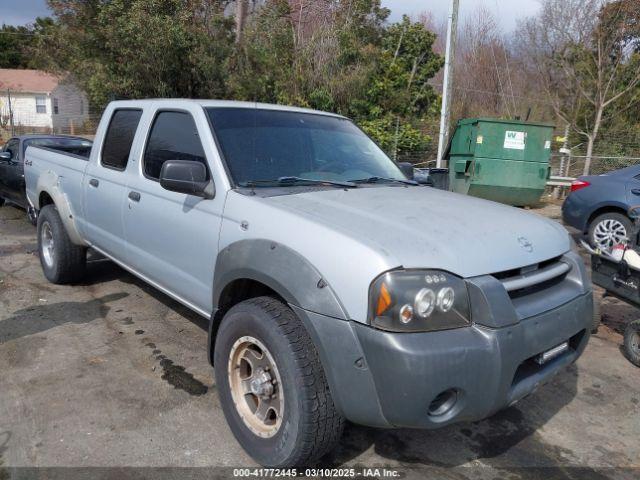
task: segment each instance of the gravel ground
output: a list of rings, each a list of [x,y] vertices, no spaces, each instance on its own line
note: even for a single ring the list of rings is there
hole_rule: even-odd
[[[161,478],[208,478],[232,476],[230,468],[256,466],[238,445],[227,426],[220,407],[212,371],[206,359],[206,321],[107,261],[92,259],[88,277],[81,286],[69,287],[47,284],[42,274],[37,256],[34,231],[22,211],[9,206],[0,209],[0,458],[0,478]],[[349,425],[338,448],[324,460],[324,465],[335,467],[388,467],[392,474],[414,478],[432,475],[447,478],[638,478],[640,463],[640,370],[629,363],[620,352],[621,331],[626,321],[640,316],[638,311],[618,301],[606,298],[603,305],[603,325],[579,361],[537,392],[486,421],[451,426],[437,431],[401,430],[379,430]],[[552,205],[537,212],[558,218],[558,206]],[[48,470],[31,470],[27,468],[48,466]]]

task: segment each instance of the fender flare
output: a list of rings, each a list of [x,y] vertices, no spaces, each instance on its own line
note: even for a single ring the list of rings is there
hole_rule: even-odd
[[[267,286],[279,294],[287,303],[309,311],[338,319],[345,320],[349,318],[347,313],[331,286],[317,269],[302,255],[290,248],[276,242],[263,239],[248,239],[233,243],[221,250],[217,258],[213,286],[213,301],[214,311],[218,310],[224,289],[235,280],[246,279],[257,281]]]
[[[36,205],[37,211],[41,210],[43,206],[40,203],[40,199],[43,192],[51,197],[63,223],[72,243],[82,246],[88,246],[80,234],[75,222],[75,215],[66,194],[60,189],[61,177],[51,171],[42,174],[38,179],[36,190],[37,192]]]

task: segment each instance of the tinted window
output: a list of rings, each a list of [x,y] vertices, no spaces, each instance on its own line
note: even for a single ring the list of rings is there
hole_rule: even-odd
[[[4,151],[9,152],[11,152],[12,156],[12,160],[17,160],[18,154],[18,152],[19,140],[15,139],[11,139],[6,145],[4,149]]]
[[[153,179],[158,179],[164,162],[168,160],[185,160],[201,162],[206,165],[205,156],[195,123],[190,114],[181,112],[160,112],[154,121],[148,141],[144,157],[144,170],[146,175]]]
[[[235,182],[240,185],[253,180],[272,180],[290,176],[313,180],[352,181],[374,177],[406,179],[396,165],[361,131],[350,121],[343,118],[324,115],[295,112],[241,108],[209,108],[207,110],[227,163]]]
[[[140,110],[135,110],[128,109],[124,110],[116,110],[113,115],[106,134],[102,153],[102,165],[108,167],[120,170],[124,170],[127,164],[136,130],[142,113]]]

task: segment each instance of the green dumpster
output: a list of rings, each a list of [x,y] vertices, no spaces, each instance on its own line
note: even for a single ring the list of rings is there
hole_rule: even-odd
[[[531,206],[538,203],[546,185],[550,171],[549,164],[552,137],[554,126],[549,124],[482,118],[460,120],[451,139],[446,157],[449,161],[450,179],[450,187],[452,191],[496,201],[515,206]]]

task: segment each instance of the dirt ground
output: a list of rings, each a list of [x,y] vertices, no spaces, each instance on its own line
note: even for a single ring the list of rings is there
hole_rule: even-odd
[[[79,287],[54,286],[44,280],[36,253],[35,232],[22,211],[9,206],[0,209],[0,460],[0,478],[160,478],[211,478],[233,476],[232,467],[256,466],[238,445],[227,426],[220,407],[212,370],[206,359],[207,322],[106,260],[91,260],[87,280]],[[516,405],[483,422],[461,424],[434,431],[404,430],[379,430],[348,425],[339,447],[323,461],[329,467],[388,467],[393,475],[409,478],[431,476],[439,478],[637,478],[640,473],[640,370],[629,363],[620,352],[621,331],[626,321],[640,316],[638,311],[618,301],[606,298],[603,305],[603,325],[577,363]],[[538,212],[557,219],[559,211],[555,204]],[[31,467],[49,467],[44,472]]]

